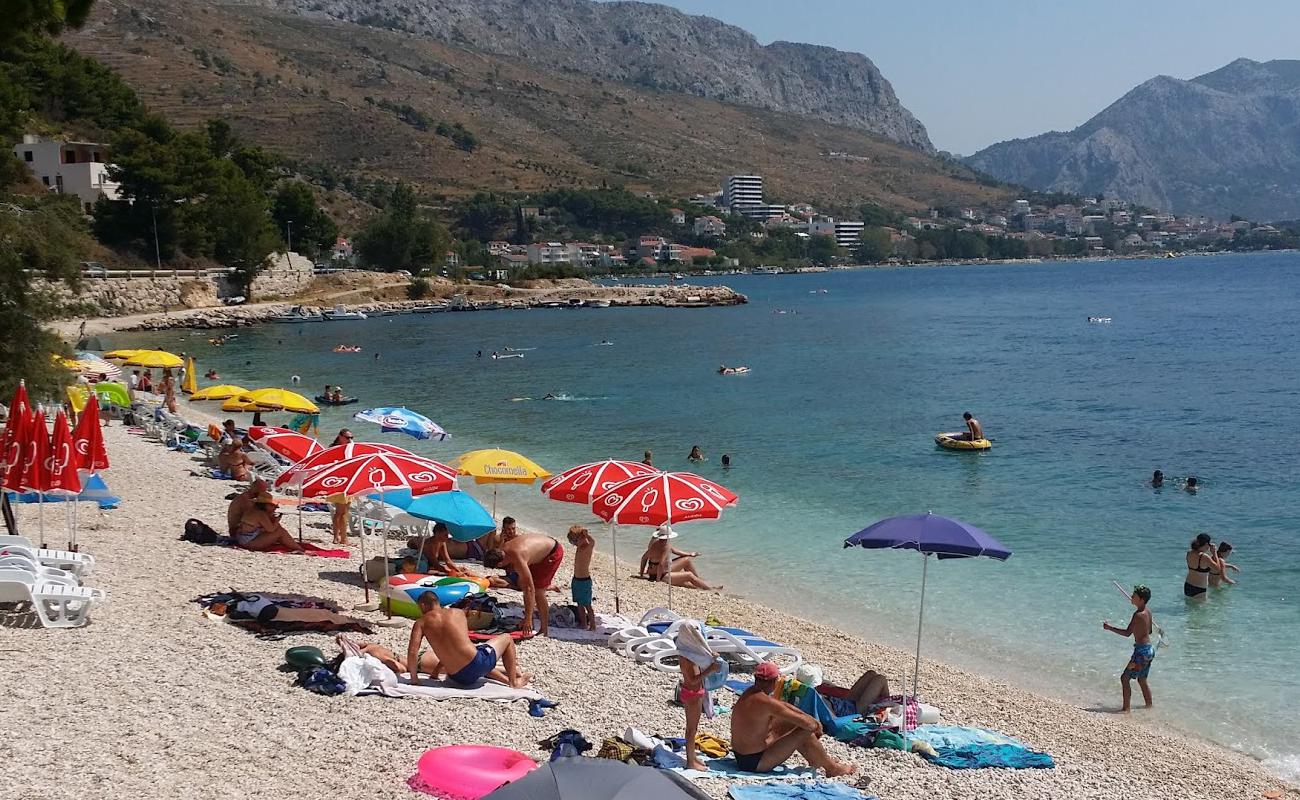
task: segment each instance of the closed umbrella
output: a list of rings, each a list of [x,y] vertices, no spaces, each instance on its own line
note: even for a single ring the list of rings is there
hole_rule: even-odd
[[[82,482],[78,469],[80,460],[76,452],[64,412],[60,408],[54,422],[49,455],[46,460],[46,491],[49,495],[59,497],[76,497],[82,490]],[[76,550],[75,527],[69,514],[65,514],[65,519],[68,523],[69,534],[67,542],[69,550]]]
[[[671,536],[671,525],[690,521],[718,519],[724,509],[735,504],[739,500],[737,495],[719,484],[692,473],[653,472],[635,477],[611,487],[592,501],[592,512],[610,523],[657,527],[667,525],[666,535]],[[670,608],[672,583],[668,580],[668,603]],[[671,550],[667,556],[671,561]]]
[[[49,476],[47,461],[49,454],[49,435],[47,431],[43,412],[37,410],[34,415],[30,416],[23,432],[25,439],[22,450],[22,460],[15,486],[18,490],[36,492],[40,499],[38,503],[38,527],[42,548],[45,547],[43,520],[43,500],[48,490]]]
[[[485,796],[483,800],[708,800],[708,796],[683,777],[669,770],[630,765],[613,759],[579,757],[561,758],[543,765],[517,780],[507,784]]]
[[[404,407],[380,407],[356,412],[353,417],[357,420],[379,424],[382,432],[395,432],[407,434],[421,440],[432,439],[443,441],[451,437],[446,431],[428,418]]]
[[[617,460],[606,460],[573,467],[549,479],[542,484],[541,491],[549,500],[590,505],[595,498],[617,484],[632,478],[657,472],[654,468],[640,462]],[[616,605],[616,612],[621,612],[621,601],[619,592],[616,524],[609,522],[614,564],[614,585]]]
[[[195,394],[198,390],[195,360],[192,356],[188,358],[185,370],[185,378],[182,384],[181,390],[184,394],[191,395]]]
[[[924,609],[924,603],[929,557],[934,556],[941,560],[960,558],[987,557],[1004,561],[1012,555],[1011,551],[986,532],[968,523],[927,512],[923,514],[892,517],[881,520],[844,540],[845,548],[856,546],[871,549],[915,549],[923,555],[923,569],[918,618],[917,646],[914,669],[913,698],[917,695]]]
[[[79,469],[91,473],[106,469],[110,466],[99,421],[99,408],[96,396],[90,396],[87,401],[84,411],[80,414],[72,435],[73,445],[79,459]]]
[[[6,488],[19,489],[17,485],[10,485],[9,481],[11,470],[21,463],[21,450],[23,439],[23,431],[31,412],[31,408],[24,380],[20,379],[8,407],[8,415],[4,432],[0,439],[0,485]]]

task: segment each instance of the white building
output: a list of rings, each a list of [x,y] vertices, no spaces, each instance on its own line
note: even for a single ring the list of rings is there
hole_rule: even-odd
[[[735,212],[739,206],[759,206],[763,204],[764,184],[762,176],[756,175],[731,175],[726,178],[723,184],[723,205],[732,208]]]
[[[108,149],[106,145],[86,142],[46,141],[37,136],[28,134],[23,136],[23,142],[12,147],[14,154],[43,185],[58,193],[75,195],[79,198],[83,211],[89,214],[101,196],[114,201],[119,198],[119,185],[108,178],[106,158]]]
[[[724,221],[717,216],[709,215],[696,217],[694,224],[694,233],[698,236],[714,236],[719,237],[725,235],[726,229],[726,225]]]
[[[731,207],[732,212],[750,219],[767,220],[773,217],[782,217],[786,211],[785,206],[781,205],[775,205],[760,204],[756,205],[743,205]]]
[[[1031,209],[1031,205],[1028,200],[1018,199],[1013,203],[1011,211],[1013,216],[1018,215],[1022,215],[1030,213]]]
[[[860,241],[862,232],[865,228],[865,223],[858,221],[840,221],[827,217],[818,217],[809,222],[807,230],[810,235],[820,235],[833,237],[840,248],[851,249],[857,247]]]
[[[558,242],[529,244],[527,248],[527,259],[529,264],[540,265],[571,264],[573,260],[573,254],[569,246]]]

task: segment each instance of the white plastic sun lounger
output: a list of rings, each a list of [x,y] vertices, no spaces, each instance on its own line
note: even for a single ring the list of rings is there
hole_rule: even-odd
[[[628,628],[612,634],[608,641],[609,646],[622,654],[666,672],[678,671],[676,663],[667,663],[669,659],[676,659],[679,655],[675,642],[677,628],[686,621],[666,609],[654,609],[642,618],[642,625]],[[716,653],[751,668],[763,661],[776,661],[782,674],[793,674],[803,662],[802,655],[798,649],[767,640],[747,630],[736,628],[704,626],[703,631],[708,646]]]
[[[57,568],[44,566],[24,556],[11,554],[6,556],[0,556],[0,569],[12,568],[24,570],[49,581],[78,587],[82,583],[75,574]]]
[[[0,557],[8,555],[17,555],[24,556],[43,565],[69,571],[80,577],[89,573],[94,569],[95,560],[90,554],[37,547],[25,536],[0,535]]]
[[[0,569],[0,602],[29,602],[45,628],[63,628],[80,627],[88,621],[91,608],[107,599],[104,590],[69,585],[48,580],[22,569],[8,567]]]

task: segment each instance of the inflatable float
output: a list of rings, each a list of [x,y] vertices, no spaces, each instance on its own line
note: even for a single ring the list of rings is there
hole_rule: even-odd
[[[360,399],[356,397],[341,397],[337,400],[332,397],[327,397],[323,395],[316,395],[314,398],[316,402],[322,405],[337,406],[347,405],[357,403]]]
[[[966,434],[958,432],[936,434],[935,439],[936,445],[945,449],[963,451],[978,451],[989,450],[993,444],[987,439],[970,440],[965,438]]]
[[[464,798],[468,800],[478,800],[508,783],[518,780],[537,768],[537,763],[523,753],[511,749],[482,745],[453,745],[427,750],[419,760],[416,773],[408,779],[408,785],[414,790],[441,798]]]
[[[468,596],[484,593],[487,587],[486,579],[448,576],[410,574],[389,576],[387,584],[380,590],[380,606],[393,614],[414,619],[419,619],[418,597],[428,591],[433,591],[443,606],[450,605]]]

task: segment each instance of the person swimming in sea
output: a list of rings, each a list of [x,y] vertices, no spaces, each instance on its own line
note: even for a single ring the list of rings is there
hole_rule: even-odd
[[[731,465],[731,460],[729,454],[723,454],[721,457],[721,465],[723,469],[729,469]]]
[[[1161,488],[1164,484],[1164,475],[1162,471],[1158,469],[1156,469],[1153,474],[1150,483],[1153,488]]]
[[[1198,479],[1194,476],[1188,476],[1184,483],[1184,491],[1190,494],[1196,494],[1199,489]]]
[[[705,457],[699,445],[694,445],[688,455],[688,461],[693,462],[701,462],[705,460]]]

